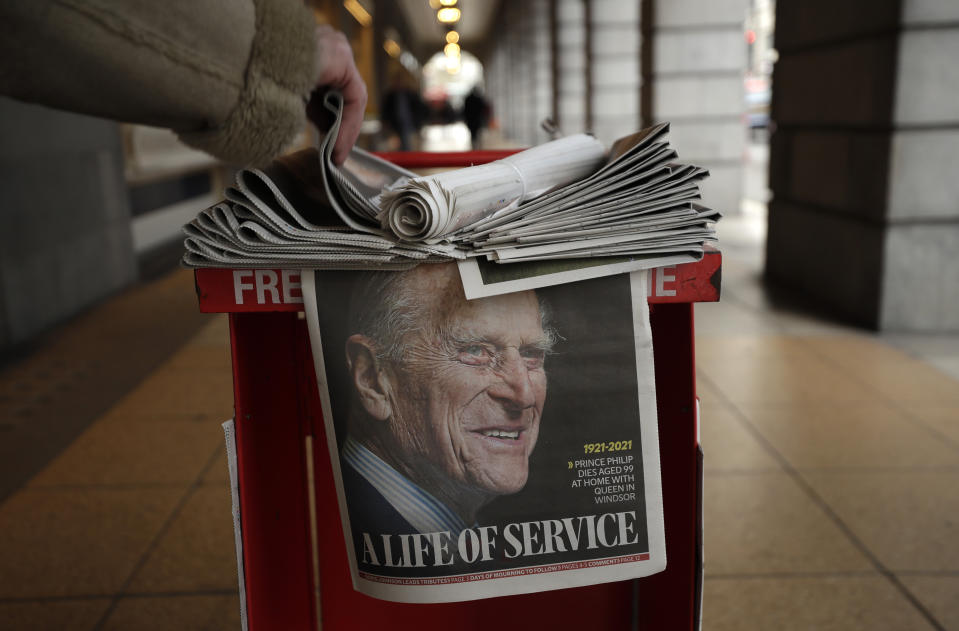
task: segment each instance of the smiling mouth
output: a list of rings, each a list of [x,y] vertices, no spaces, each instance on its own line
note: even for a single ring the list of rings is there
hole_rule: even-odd
[[[510,431],[491,429],[493,430],[485,430],[481,432],[483,436],[496,438],[518,440],[522,431],[518,430]]]

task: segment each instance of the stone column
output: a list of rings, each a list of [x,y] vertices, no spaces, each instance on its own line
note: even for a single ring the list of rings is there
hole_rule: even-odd
[[[592,131],[599,139],[609,146],[617,139],[640,129],[640,3],[617,0],[589,0],[590,29],[588,59],[591,64],[589,93]]]
[[[589,128],[586,103],[589,96],[587,83],[586,22],[585,4],[580,0],[551,0],[556,4],[557,22],[556,29],[557,51],[556,76],[557,102],[557,120],[564,134],[582,133]]]
[[[504,137],[523,145],[535,145],[549,140],[540,126],[541,121],[552,115],[551,74],[552,67],[550,37],[549,8],[547,0],[531,0],[521,3],[503,3],[490,36],[491,43],[489,53],[484,60],[488,93],[493,106],[494,115],[501,125]]]
[[[743,27],[747,9],[747,0],[643,0],[652,4],[645,13],[652,18],[652,27],[643,29],[653,44],[644,48],[652,52],[651,62],[643,65],[652,73],[644,78],[650,91],[652,112],[646,119],[671,122],[670,142],[679,152],[681,160],[708,168],[712,175],[702,186],[705,203],[728,214],[739,212],[742,191],[744,142],[746,133],[743,121],[746,54]]]
[[[766,271],[768,281],[806,294],[820,307],[856,324],[886,330],[959,331],[959,52],[959,3],[933,0],[807,0],[803,2],[782,1],[777,5],[776,47],[780,55],[774,71],[772,115],[776,125],[771,144],[770,185],[774,195],[770,205]]]

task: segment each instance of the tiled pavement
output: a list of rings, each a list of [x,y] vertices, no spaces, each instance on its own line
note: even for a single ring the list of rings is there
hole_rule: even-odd
[[[26,484],[0,504],[0,630],[124,629],[191,630],[239,629],[239,616],[229,494],[220,423],[232,415],[232,390],[226,319],[221,316],[206,318],[207,324],[137,385],[97,419]],[[192,274],[179,270],[161,282],[178,284],[180,291],[192,294]],[[144,292],[141,299],[149,303],[151,294]]]
[[[704,630],[713,631],[752,629],[879,630],[959,629],[959,381],[939,368],[955,360],[955,353],[934,363],[923,357],[924,337],[899,335],[890,340],[776,307],[759,287],[756,243],[736,241],[744,232],[732,222],[725,227],[730,247],[725,248],[723,303],[696,306],[698,390],[702,401],[702,440],[705,453],[705,559]],[[899,349],[920,349],[919,355]],[[956,337],[946,338],[955,349]]]

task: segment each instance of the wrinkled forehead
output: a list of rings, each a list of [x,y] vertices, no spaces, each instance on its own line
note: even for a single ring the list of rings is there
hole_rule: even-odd
[[[427,303],[431,326],[460,338],[482,339],[510,344],[530,344],[542,342],[544,335],[538,298],[532,290],[466,301],[455,265],[447,266],[427,266],[434,269],[411,277],[409,288],[413,290]]]

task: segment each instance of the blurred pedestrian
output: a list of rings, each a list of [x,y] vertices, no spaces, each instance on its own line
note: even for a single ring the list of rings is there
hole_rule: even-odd
[[[479,141],[481,132],[488,124],[490,117],[490,106],[487,100],[483,96],[479,86],[475,86],[465,98],[463,108],[463,116],[471,136],[471,145],[474,150],[479,148]]]
[[[397,72],[391,80],[389,88],[384,97],[381,110],[381,121],[399,137],[401,151],[411,151],[418,146],[418,134],[424,122],[426,111],[426,107],[417,90],[412,87],[410,79],[404,74]]]
[[[357,70],[347,38],[328,26],[317,26],[312,13],[301,0],[123,0],[5,0],[0,3],[0,94],[52,107],[122,121],[170,128],[187,144],[234,164],[263,164],[281,152],[304,127],[308,103],[324,88],[338,89],[344,94],[345,108],[333,159],[341,164],[358,137],[367,98],[366,87]]]

